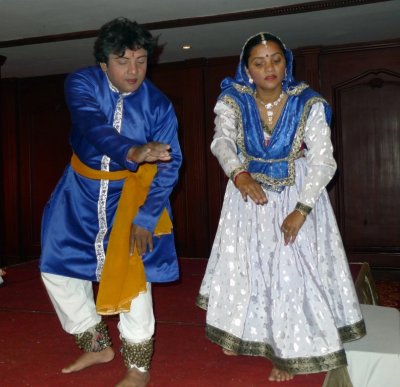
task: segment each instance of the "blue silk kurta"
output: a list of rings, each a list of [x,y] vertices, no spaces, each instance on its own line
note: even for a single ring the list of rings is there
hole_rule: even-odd
[[[122,95],[110,86],[106,75],[97,65],[73,73],[67,78],[65,86],[66,101],[71,114],[72,128],[70,137],[72,149],[82,162],[93,169],[115,171],[128,169],[136,172],[138,164],[126,160],[129,149],[135,145],[140,145],[153,141],[171,144],[171,162],[158,162],[158,171],[152,183],[146,200],[132,223],[153,232],[162,211],[166,207],[172,219],[169,197],[178,178],[178,172],[182,158],[177,132],[177,121],[171,102],[150,81],[145,80],[136,92]],[[42,223],[42,250],[40,264],[40,271],[44,272],[93,281],[100,279],[109,237],[116,209],[124,181],[92,180],[79,175],[68,165],[45,208]],[[154,250],[142,257],[145,267],[147,282],[166,282],[176,280],[179,274],[173,234],[153,238]],[[121,112],[117,107],[119,98],[123,98]],[[121,122],[118,130],[114,127],[116,120]]]

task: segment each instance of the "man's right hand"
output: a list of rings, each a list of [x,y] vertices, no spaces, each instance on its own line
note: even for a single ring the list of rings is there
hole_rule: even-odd
[[[139,226],[132,223],[130,233],[130,255],[133,255],[134,249],[136,247],[139,256],[143,256],[147,252],[153,252],[153,241],[151,232]]]
[[[170,150],[170,146],[171,145],[157,142],[150,142],[141,146],[131,147],[128,152],[127,159],[139,164],[144,162],[167,161],[171,160]]]

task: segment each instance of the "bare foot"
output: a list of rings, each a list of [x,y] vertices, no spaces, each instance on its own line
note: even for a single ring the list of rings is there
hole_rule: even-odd
[[[225,355],[232,356],[238,356],[238,353],[227,349],[225,348],[222,349],[222,350]]]
[[[75,362],[66,367],[62,369],[61,373],[70,373],[79,371],[94,365],[99,364],[110,362],[114,357],[114,350],[110,347],[108,347],[98,352],[86,352],[81,355]]]
[[[117,387],[146,387],[150,379],[150,375],[149,372],[142,372],[135,368],[130,368],[127,372],[125,376],[116,386]]]
[[[268,379],[269,381],[273,381],[280,382],[285,381],[292,380],[294,376],[291,374],[285,371],[279,370],[278,368],[274,367],[273,368],[270,375]]]

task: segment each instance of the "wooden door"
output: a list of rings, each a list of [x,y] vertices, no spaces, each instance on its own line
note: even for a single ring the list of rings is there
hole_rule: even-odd
[[[336,179],[336,212],[346,250],[350,261],[367,261],[374,267],[400,267],[400,259],[400,169],[400,49],[399,42],[374,47],[368,46],[348,47],[326,51],[321,60],[322,93],[332,102],[334,112],[333,129],[334,144],[338,167]]]

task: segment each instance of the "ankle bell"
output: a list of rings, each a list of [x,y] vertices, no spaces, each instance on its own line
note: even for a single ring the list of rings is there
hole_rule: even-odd
[[[130,343],[125,339],[121,337],[122,345],[121,352],[124,358],[124,362],[127,368],[131,368],[135,367],[140,369],[149,370],[152,356],[153,352],[153,339],[148,340],[141,343]]]
[[[111,340],[108,333],[107,325],[102,320],[101,322],[84,332],[79,334],[74,334],[76,345],[77,343],[78,347],[86,352],[98,352],[112,345]]]

